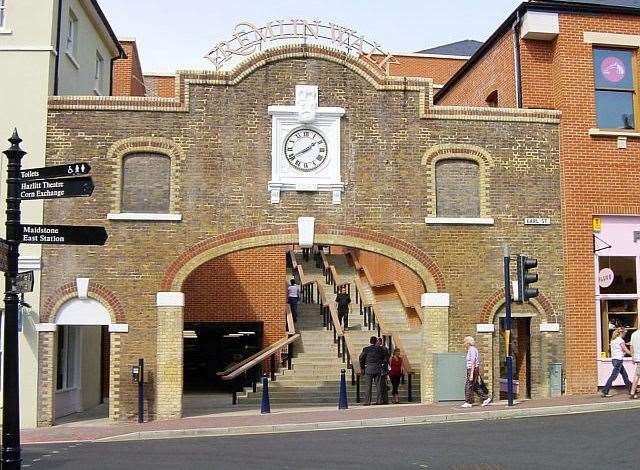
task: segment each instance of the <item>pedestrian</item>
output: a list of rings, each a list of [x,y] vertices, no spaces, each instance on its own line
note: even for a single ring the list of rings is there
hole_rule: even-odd
[[[335,299],[337,303],[338,307],[338,317],[340,322],[343,326],[345,330],[348,329],[348,317],[351,300],[347,290],[346,284],[340,287]]]
[[[630,394],[632,385],[625,369],[623,359],[625,354],[631,354],[631,352],[626,345],[623,337],[626,331],[625,327],[618,327],[613,331],[610,343],[610,347],[613,369],[602,391],[602,397],[609,397],[614,396],[609,393],[610,389],[618,374],[622,375],[623,380],[627,389]]]
[[[396,347],[393,352],[390,362],[389,376],[392,386],[392,395],[393,403],[398,404],[399,402],[399,387],[401,379],[404,374],[403,366],[403,362],[400,349]]]
[[[287,288],[287,303],[289,304],[294,322],[297,322],[297,306],[299,298],[300,292],[300,287],[296,284],[295,279],[292,278],[290,281],[290,285]]]
[[[305,262],[307,262],[309,261],[310,249],[309,247],[303,247],[302,250],[303,254],[303,258]]]
[[[478,349],[475,346],[475,341],[473,337],[469,336],[464,338],[464,343],[467,348],[466,363],[465,401],[462,406],[464,408],[472,407],[474,400],[474,394],[479,395],[482,399],[482,406],[487,406],[492,400],[479,384],[480,374],[480,357]]]
[[[388,348],[385,348],[383,338],[379,337],[377,341],[377,346],[382,348],[384,357],[381,367],[381,372],[379,378],[378,386],[377,390],[378,390],[377,400],[376,404],[389,404],[388,389],[389,391],[388,380],[389,362],[390,354]]]
[[[630,398],[635,399],[639,398],[636,392],[638,383],[640,378],[640,330],[636,330],[631,336],[630,340],[631,344],[631,350],[633,363],[635,364],[635,372],[630,392]]]
[[[378,399],[382,399],[379,387],[379,379],[381,372],[383,363],[389,358],[385,356],[385,349],[377,345],[377,337],[373,336],[370,339],[370,344],[364,348],[359,358],[359,362],[364,375],[364,382],[365,393],[363,406],[369,406],[371,402],[373,383],[376,382]]]

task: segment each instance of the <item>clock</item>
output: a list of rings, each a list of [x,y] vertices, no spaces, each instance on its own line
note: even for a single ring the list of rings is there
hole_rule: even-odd
[[[291,166],[301,171],[308,172],[315,170],[321,166],[327,160],[327,144],[325,138],[317,131],[310,128],[300,128],[291,132],[284,141],[284,153],[287,160]]]

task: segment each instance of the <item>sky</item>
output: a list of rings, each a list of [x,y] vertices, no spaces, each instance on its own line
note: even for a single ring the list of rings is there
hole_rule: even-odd
[[[392,52],[412,52],[464,39],[486,40],[522,0],[259,0],[98,0],[118,38],[136,38],[143,73],[159,72],[172,73],[178,70],[192,70],[213,69],[212,64],[203,57],[217,42],[230,39],[236,24],[248,21],[260,27],[270,20],[295,18],[331,22],[354,29],[371,41],[380,44],[384,50]]]

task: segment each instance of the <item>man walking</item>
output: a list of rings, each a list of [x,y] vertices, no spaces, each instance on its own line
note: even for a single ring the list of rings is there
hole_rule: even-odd
[[[294,322],[297,322],[297,306],[299,298],[300,292],[300,287],[296,284],[295,279],[291,279],[290,284],[287,288],[287,303],[289,304],[293,319]]]
[[[377,388],[377,400],[376,404],[382,404],[382,398],[379,380],[382,369],[382,364],[388,360],[388,351],[377,344],[377,337],[373,336],[370,339],[370,345],[364,348],[359,358],[360,366],[364,373],[365,381],[365,393],[363,405],[368,407],[371,403],[371,399],[373,382],[375,381]]]
[[[336,301],[338,308],[338,318],[344,329],[348,329],[348,319],[349,311],[351,300],[349,295],[347,291],[346,283],[345,285],[340,286],[339,290],[336,296]]]

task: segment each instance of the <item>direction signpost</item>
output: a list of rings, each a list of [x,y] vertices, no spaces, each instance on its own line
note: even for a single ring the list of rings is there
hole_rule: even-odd
[[[95,188],[92,179],[88,175],[92,167],[86,162],[23,170],[21,170],[21,159],[26,153],[20,147],[21,140],[16,129],[9,140],[11,147],[4,152],[8,159],[7,174],[7,198],[6,241],[0,240],[0,269],[5,271],[5,289],[4,352],[3,356],[4,366],[3,380],[2,441],[0,468],[8,470],[20,470],[21,460],[19,422],[19,381],[18,368],[19,295],[33,290],[33,272],[18,273],[19,244],[24,243],[82,245],[105,245],[108,236],[104,227],[90,226],[44,225],[22,225],[20,208],[21,200],[52,199],[90,196]]]
[[[20,183],[20,200],[49,199],[89,196],[93,193],[94,185],[91,177],[72,177],[74,178],[56,179],[48,179],[32,181],[24,181]]]
[[[104,245],[108,236],[104,227],[92,226],[74,226],[52,225],[21,225],[20,243],[39,244],[54,244],[77,245]]]

